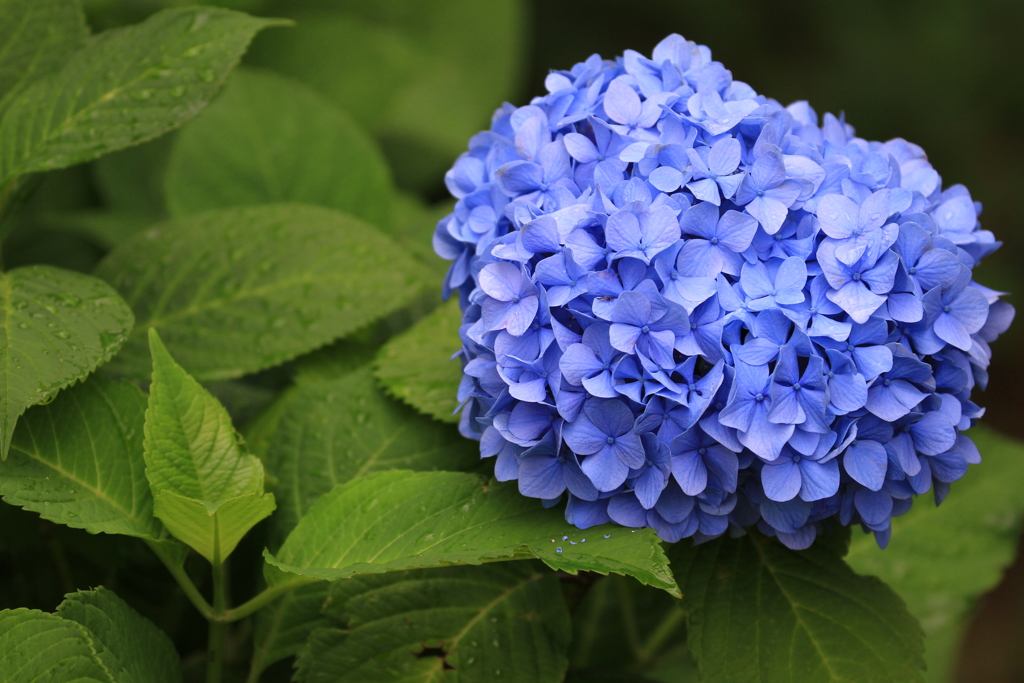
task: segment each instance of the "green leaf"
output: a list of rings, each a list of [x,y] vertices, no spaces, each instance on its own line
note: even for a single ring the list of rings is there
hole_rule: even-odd
[[[0,182],[23,174],[67,167],[151,139],[177,127],[202,109],[217,91],[258,30],[284,22],[262,19],[223,9],[190,7],[167,10],[156,14],[139,25],[107,31],[91,38],[81,49],[70,56],[62,70],[28,88],[11,102],[0,121]]]
[[[336,209],[378,225],[391,224],[393,195],[387,164],[372,140],[330,101],[301,83],[268,72],[239,70],[229,79],[222,95],[206,112],[181,131],[172,154],[166,179],[167,201],[172,214],[179,217],[217,208],[271,203],[296,202]]]
[[[85,683],[116,683],[101,661],[86,628],[76,622],[35,610],[15,609],[0,611],[0,671],[5,673],[5,683],[37,683],[43,681]]]
[[[141,616],[111,591],[101,587],[91,591],[81,591],[69,594],[56,610],[58,615],[69,621],[78,623],[88,631],[99,658],[110,673],[112,679],[121,683],[181,683],[180,659],[171,640],[151,622]]]
[[[0,116],[14,97],[28,85],[60,68],[89,35],[79,2],[71,0],[0,0]]]
[[[154,492],[169,491],[185,497],[216,504],[238,496],[260,491],[263,484],[263,467],[258,459],[245,453],[227,412],[214,397],[177,364],[168,352],[155,330],[150,330],[149,339],[153,362],[153,378],[145,422],[145,445],[146,475]]]
[[[463,319],[458,300],[452,299],[405,332],[393,339],[381,349],[375,361],[376,375],[388,392],[422,412],[444,422],[458,423],[458,417],[453,414],[458,406],[457,391],[463,374],[460,362],[450,357],[462,349],[458,331]]]
[[[492,112],[516,91],[526,28],[524,3],[517,0],[492,0],[483,4],[474,0],[378,0],[372,3],[346,3],[340,8],[324,7],[324,3],[284,0],[271,6],[271,10],[296,19],[296,30],[266,34],[256,42],[250,55],[253,63],[275,69],[303,81],[324,93],[384,142],[388,153],[411,184],[435,186],[455,155],[465,150],[469,137],[488,125]]]
[[[125,341],[133,324],[133,315],[118,294],[105,283],[92,277],[47,266],[28,266],[0,274],[0,302],[5,322],[0,328],[0,418],[0,454],[5,459],[17,419],[27,407],[50,399],[62,388],[87,375],[110,358]]]
[[[477,564],[492,560],[537,557],[553,568],[574,574],[580,571],[623,574],[678,595],[678,590],[658,539],[651,529],[631,530],[615,525],[605,525],[582,531],[566,523],[561,509],[545,509],[536,501],[523,497],[513,486],[486,484],[474,474],[443,472],[414,472],[391,470],[356,479],[331,491],[314,504],[285,541],[276,558],[266,551],[268,584],[278,584],[312,579],[333,580],[364,574],[452,564]]]
[[[340,683],[405,681],[426,683],[446,679],[450,670],[461,683],[489,683],[495,680],[526,683],[560,683],[567,667],[566,653],[571,635],[569,615],[556,576],[533,562],[475,567],[459,567],[357,578],[333,585],[325,612],[339,620],[339,628],[316,629],[296,663],[298,681],[330,680]]]
[[[723,538],[697,546],[676,545],[671,552],[674,570],[684,594],[684,608],[687,612],[688,643],[703,680],[725,683],[753,681],[764,683],[779,681],[866,683],[922,681],[922,630],[901,599],[877,578],[856,575],[837,555],[816,545],[805,551],[791,551],[775,539],[752,533],[737,539]]]
[[[229,499],[216,505],[185,497],[166,489],[155,494],[155,514],[162,519],[175,536],[212,562],[215,557],[227,557],[251,528],[274,511],[275,501],[273,494],[252,493]]]
[[[963,479],[955,483],[942,506],[935,510],[926,499],[919,500],[908,513],[893,520],[891,541],[885,550],[879,550],[871,536],[855,534],[846,560],[856,571],[879,576],[906,601],[909,609],[920,621],[926,635],[925,644],[930,680],[945,681],[958,653],[957,642],[966,625],[966,619],[977,598],[998,584],[1005,570],[1014,560],[1024,512],[1024,445],[979,426],[970,432],[983,457],[982,465],[971,468]]]
[[[149,334],[153,365],[153,379],[146,416],[144,445],[146,472],[155,500],[154,513],[175,537],[185,542],[209,560],[227,557],[245,533],[274,509],[274,496],[263,493],[263,468],[259,459],[246,453],[226,411],[214,397],[174,362],[154,329]]]
[[[144,330],[156,327],[177,359],[201,381],[235,378],[283,362],[347,334],[415,299],[425,278],[423,270],[392,241],[360,221],[331,210],[301,205],[276,205],[219,210],[160,225],[116,248],[96,272],[123,293],[135,312],[140,324],[110,370],[143,378],[149,362]]]
[[[278,499],[280,510],[271,523],[279,541],[293,528],[319,498],[337,486],[378,471],[393,469],[426,470],[462,470],[480,463],[476,443],[461,436],[455,429],[427,420],[385,396],[375,385],[368,367],[334,380],[304,383],[297,388],[279,422],[267,453],[267,466],[278,478]]]
[[[6,502],[39,513],[44,519],[96,533],[114,533],[156,539],[162,529],[152,513],[153,502],[146,476],[142,448],[146,396],[134,384],[92,376],[84,382],[59,394],[51,404],[31,408],[22,418],[14,435],[9,458],[0,465],[0,493]]]

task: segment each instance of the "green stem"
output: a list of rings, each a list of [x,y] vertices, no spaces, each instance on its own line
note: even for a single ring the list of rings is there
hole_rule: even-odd
[[[641,668],[648,666],[671,636],[673,636],[686,617],[685,611],[679,608],[673,608],[661,621],[644,643],[637,648],[636,655],[637,661]]]
[[[279,597],[301,586],[319,581],[311,578],[294,580],[283,583],[264,589],[261,593],[235,608],[226,610],[218,616],[214,616],[215,621],[232,622],[247,617],[275,600]]]
[[[224,564],[220,556],[220,550],[217,535],[217,522],[215,516],[214,529],[215,536],[214,547],[214,555],[212,563],[213,595],[213,614],[209,622],[208,633],[208,644],[206,678],[206,683],[221,683],[225,656],[225,640],[227,624],[222,618],[226,611],[225,580]]]
[[[175,562],[167,553],[159,543],[144,538],[147,544],[157,556],[175,579],[185,594],[201,614],[207,619],[214,619],[213,608],[208,604],[185,571],[183,566]]]

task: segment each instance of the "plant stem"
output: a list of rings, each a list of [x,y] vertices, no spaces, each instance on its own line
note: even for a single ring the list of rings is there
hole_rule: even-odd
[[[185,594],[201,614],[207,619],[214,619],[213,608],[208,604],[185,571],[183,566],[175,562],[158,542],[144,539],[147,544],[157,556],[175,579]]]
[[[209,622],[206,679],[207,683],[221,683],[225,654],[225,640],[227,624],[222,618],[226,611],[225,580],[224,564],[220,556],[217,522],[215,516],[214,529],[215,536],[214,547],[214,555],[212,563],[213,595],[213,613]]]
[[[318,579],[301,579],[290,581],[266,588],[259,594],[235,608],[226,610],[218,616],[214,615],[214,620],[226,622],[232,622],[247,617],[281,596],[303,585],[316,582]]]

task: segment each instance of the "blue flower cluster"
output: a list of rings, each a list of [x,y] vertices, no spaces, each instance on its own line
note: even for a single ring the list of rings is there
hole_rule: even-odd
[[[784,107],[738,81],[702,47],[673,34],[656,46],[651,59],[631,50],[612,62],[597,56],[546,78],[547,94],[520,108],[505,104],[445,176],[456,208],[436,226],[436,253],[453,262],[444,284],[445,296],[457,291],[464,312],[461,432],[480,441],[482,457],[496,456],[496,477],[551,506],[567,494],[566,518],[581,529],[611,520],[630,527],[653,527],[664,540],[704,540],[754,525],[793,548],[809,547],[829,517],[870,529],[884,548],[892,517],[906,513],[916,495],[932,490],[938,503],[980,454],[962,433],[984,412],[971,399],[972,388],[986,384],[991,342],[1010,325],[1014,309],[971,278],[974,265],[1000,245],[978,222],[980,207],[962,185],[946,189],[920,148],[899,138],[880,144],[859,139],[841,117],[819,117],[805,101]]]

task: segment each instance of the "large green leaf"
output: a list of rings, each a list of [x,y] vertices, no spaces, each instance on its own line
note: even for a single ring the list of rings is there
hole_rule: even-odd
[[[44,681],[58,683],[121,683],[113,678],[101,661],[87,629],[78,623],[37,610],[15,609],[0,611],[0,672],[4,672],[4,683],[37,683]]]
[[[671,551],[673,569],[683,591],[688,630],[688,644],[704,680],[725,683],[739,682],[864,683],[906,683],[922,680],[923,633],[898,596],[877,578],[856,575],[835,552],[818,544],[805,551],[791,551],[775,539],[752,533],[737,539],[724,538],[696,546],[677,544]]]
[[[144,445],[147,476],[155,499],[154,513],[175,537],[185,542],[209,560],[227,557],[249,529],[274,510],[274,496],[263,493],[263,468],[259,459],[246,453],[226,411],[213,396],[174,362],[154,329],[149,334],[153,365],[153,379],[146,416]]]
[[[377,376],[388,392],[422,412],[444,422],[458,422],[458,417],[453,414],[458,406],[457,394],[462,374],[461,362],[450,357],[462,348],[459,336],[462,314],[457,300],[452,299],[405,332],[393,339],[380,350],[375,362]]]
[[[426,278],[422,269],[391,240],[360,221],[332,210],[300,205],[275,205],[218,210],[161,225],[116,248],[96,272],[122,292],[135,311],[140,325],[110,368],[116,372],[144,378],[148,364],[145,329],[156,327],[177,359],[200,380],[230,379],[280,363],[347,334],[415,299]]]
[[[181,131],[172,154],[166,179],[166,197],[173,216],[184,216],[215,208],[271,203],[296,202],[333,208],[381,226],[391,222],[393,196],[387,164],[371,139],[329,100],[303,84],[268,72],[240,70],[233,74],[219,99],[205,112]]]
[[[632,530],[612,524],[581,531],[565,522],[561,509],[545,509],[537,501],[523,497],[512,485],[485,484],[477,475],[451,472],[414,472],[395,470],[362,477],[334,489],[314,504],[287,539],[275,557],[267,551],[267,580],[273,585],[314,579],[333,580],[364,574],[454,564],[478,564],[486,561],[531,557],[537,557],[553,568],[572,573],[582,570],[633,576],[642,582],[679,595],[661,546],[652,529]]]
[[[250,56],[254,63],[280,70],[319,89],[385,142],[387,153],[412,185],[435,185],[456,154],[465,150],[469,137],[489,124],[490,114],[514,93],[520,67],[525,26],[524,7],[520,0],[380,0],[370,3],[344,2],[330,8],[326,3],[279,0],[269,10],[296,19],[295,31],[264,34],[254,45]]]
[[[146,395],[133,384],[92,376],[84,382],[59,394],[51,404],[31,408],[22,418],[14,435],[9,458],[0,465],[0,492],[6,502],[39,513],[43,518],[95,533],[117,533],[156,539],[161,527],[152,514],[153,502],[146,476],[142,450]]]
[[[448,679],[448,671],[462,683],[489,683],[496,680],[524,683],[559,683],[564,677],[571,631],[568,611],[555,575],[532,562],[475,567],[458,567],[357,578],[334,584],[325,611],[339,622],[338,627],[315,630],[296,663],[298,681],[335,681],[339,683],[389,683],[396,680],[425,683]]]
[[[426,470],[463,470],[474,466],[480,461],[475,442],[465,439],[453,428],[431,422],[385,396],[375,385],[368,367],[336,380],[304,383],[297,388],[279,422],[266,456],[269,470],[278,478],[278,501],[281,509],[272,522],[282,539],[299,521],[319,498],[337,486],[378,471],[393,469]]]
[[[879,576],[906,601],[909,609],[920,621],[926,635],[925,645],[929,680],[946,681],[957,654],[957,644],[966,624],[966,617],[977,598],[998,583],[1004,571],[1014,560],[1024,511],[1024,445],[980,427],[970,432],[984,458],[982,464],[972,468],[963,479],[955,484],[940,508],[936,509],[922,498],[906,515],[893,519],[891,540],[886,550],[879,550],[871,536],[855,534],[846,560],[857,572]]]
[[[8,106],[0,122],[0,182],[24,174],[69,166],[162,135],[196,114],[211,99],[259,29],[283,23],[278,20],[260,19],[229,10],[199,7],[169,9],[156,14],[139,25],[108,31],[91,38],[84,47],[72,54],[60,71],[22,91]]]
[[[5,459],[17,419],[27,407],[48,400],[64,387],[88,374],[111,357],[125,341],[133,324],[133,315],[118,294],[105,283],[92,277],[47,266],[28,266],[0,274],[0,307],[4,315],[4,323],[0,328],[0,422],[0,455]]]
[[[81,7],[76,0],[0,0],[0,116],[13,98],[26,86],[60,68],[87,37],[88,33]]]
[[[88,631],[99,658],[117,683],[180,683],[182,679],[179,658],[171,640],[151,622],[138,614],[114,593],[101,587],[91,591],[81,591],[69,594],[56,610],[59,616],[69,621],[78,623]]]

